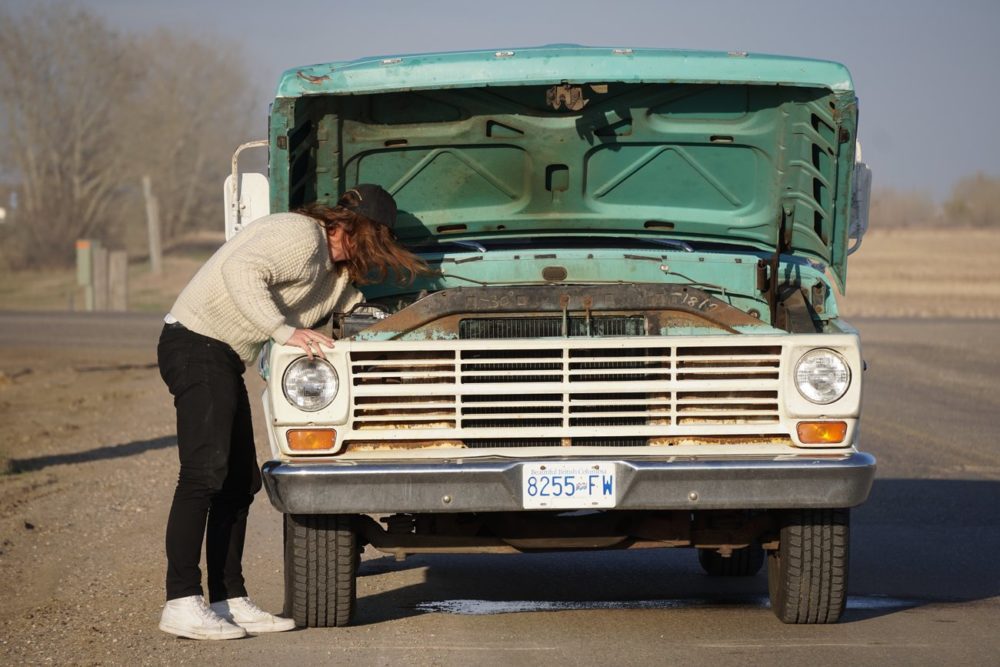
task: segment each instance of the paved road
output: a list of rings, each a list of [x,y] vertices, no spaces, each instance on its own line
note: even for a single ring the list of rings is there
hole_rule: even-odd
[[[998,664],[1000,616],[1000,394],[1000,321],[927,321],[868,319],[855,322],[862,332],[867,362],[862,447],[879,457],[879,473],[870,501],[853,512],[850,595],[846,617],[836,626],[785,626],[768,610],[764,574],[742,581],[719,581],[703,576],[692,551],[664,550],[586,554],[415,557],[399,563],[386,558],[368,558],[362,565],[357,626],[343,629],[307,630],[239,642],[227,648],[226,659],[249,664],[344,662],[351,664],[467,665],[474,662],[511,665],[706,664]],[[155,316],[85,317],[0,313],[0,344],[28,344],[39,326],[51,327],[80,345],[151,345],[160,326]],[[251,551],[273,554],[280,551],[280,525],[275,514],[258,505],[251,518]],[[280,575],[269,562],[265,594],[274,600],[279,594]],[[263,567],[250,567],[258,578]]]
[[[0,311],[0,346],[9,347],[124,347],[134,348],[145,347],[155,349],[156,340],[163,323],[162,314],[158,315],[135,313],[72,313],[52,312]]]

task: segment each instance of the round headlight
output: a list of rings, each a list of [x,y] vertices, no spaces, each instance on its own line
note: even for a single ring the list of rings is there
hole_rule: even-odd
[[[339,378],[333,366],[325,360],[318,358],[301,357],[290,364],[285,371],[282,380],[282,386],[285,397],[292,404],[302,410],[311,412],[320,410],[331,404],[339,389]]]
[[[807,352],[798,362],[795,369],[796,386],[802,396],[813,403],[826,404],[836,401],[846,393],[851,379],[850,369],[844,358],[832,350],[824,349],[817,349]]]

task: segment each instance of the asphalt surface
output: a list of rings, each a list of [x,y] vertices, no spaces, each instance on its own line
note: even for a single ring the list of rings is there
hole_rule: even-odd
[[[420,556],[397,562],[368,552],[360,570],[357,624],[344,629],[312,629],[250,639],[204,650],[204,659],[254,665],[338,663],[361,664],[467,665],[473,663],[515,665],[702,664],[901,664],[997,665],[1000,652],[1000,444],[1000,320],[861,319],[853,322],[861,331],[866,361],[862,448],[878,457],[880,469],[869,501],[852,512],[851,571],[848,608],[840,624],[829,626],[784,626],[768,610],[765,573],[743,580],[720,580],[704,576],[691,550],[669,550],[500,556]],[[153,316],[82,316],[0,313],[0,345],[37,345],[40,329],[80,345],[140,347],[154,344],[161,323]],[[280,554],[280,521],[262,496],[252,511],[248,552]],[[256,584],[270,600],[280,597],[280,562],[268,562],[266,569],[274,579]]]

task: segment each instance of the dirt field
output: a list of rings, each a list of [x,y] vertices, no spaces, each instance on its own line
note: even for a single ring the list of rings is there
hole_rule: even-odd
[[[202,644],[175,640],[155,629],[162,599],[162,533],[176,469],[173,411],[154,367],[157,324],[153,317],[145,324],[150,330],[128,345],[82,345],[72,330],[39,328],[39,344],[0,344],[0,470],[0,551],[0,577],[4,589],[0,615],[0,662],[7,664],[171,664],[217,662]],[[1000,318],[1000,232],[939,233],[898,231],[870,235],[852,263],[844,314],[871,315]],[[248,579],[258,583],[253,594],[264,607],[281,609],[280,554],[251,549],[246,560]],[[36,283],[32,301],[6,284],[0,308],[52,305]],[[280,535],[279,515],[258,510],[259,519],[251,527],[250,543],[261,542],[253,532]],[[175,290],[197,266],[189,262],[161,280]],[[163,310],[172,298],[149,288],[145,305]],[[247,374],[252,396],[259,394],[260,383],[252,371]],[[258,452],[267,452],[261,423],[257,422]]]
[[[849,262],[847,292],[841,303],[842,312],[848,316],[960,317],[1000,318],[1000,230],[966,230],[942,231],[895,229],[873,232],[866,236],[861,247]]]

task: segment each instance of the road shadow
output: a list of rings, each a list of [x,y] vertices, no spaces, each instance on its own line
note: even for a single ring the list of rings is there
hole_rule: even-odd
[[[170,447],[176,445],[176,435],[168,436],[116,445],[105,446],[79,452],[17,459],[10,459],[7,463],[8,473],[19,473],[40,470],[54,466],[75,464],[114,459],[142,454],[149,451]]]
[[[693,549],[645,549],[641,550],[503,555],[418,555],[398,563],[390,558],[370,563],[365,574],[372,577],[401,575],[403,570],[422,569],[423,582],[382,590],[359,599],[357,624],[370,624],[424,614],[427,603],[469,600],[501,603],[527,601],[600,605],[611,602],[620,609],[706,607],[759,609],[768,605],[766,568],[755,576],[740,578],[709,577],[702,572]],[[852,511],[852,541],[848,606],[840,623],[860,622],[931,604],[967,603],[1000,596],[1000,561],[994,555],[1000,548],[1000,481],[974,480],[876,479],[869,502]]]
[[[883,479],[875,481],[869,501],[852,512],[851,591],[911,599],[921,604],[977,601],[1000,596],[1000,559],[995,558],[1000,545],[1000,480]]]

